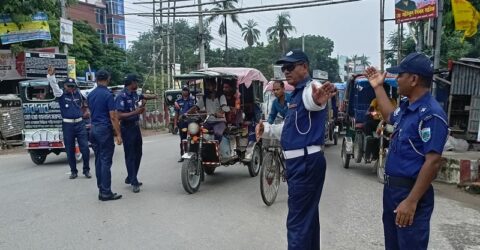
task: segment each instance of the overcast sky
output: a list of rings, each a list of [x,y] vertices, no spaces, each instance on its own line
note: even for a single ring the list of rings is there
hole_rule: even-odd
[[[319,35],[330,38],[334,43],[335,48],[332,57],[339,55],[351,56],[355,54],[360,55],[364,54],[368,56],[373,65],[378,66],[380,59],[379,16],[380,0],[362,0],[362,1],[300,9],[284,10],[290,12],[292,24],[297,28],[297,32],[289,35],[296,38],[304,34]],[[266,41],[265,30],[274,24],[277,15],[284,11],[273,11],[238,15],[242,24],[246,23],[248,19],[253,19],[258,23],[262,41]],[[152,28],[152,18],[132,16],[126,15],[126,27],[127,43],[137,39],[139,32],[147,31]],[[240,29],[229,22],[229,47],[240,48],[247,46],[242,38]],[[239,0],[238,7],[245,7],[292,2],[301,0]],[[138,0],[125,0],[125,13],[151,12],[152,4],[137,5],[132,3]],[[217,34],[220,20],[212,25],[212,35],[214,36],[213,47],[223,47],[224,39]],[[385,8],[385,18],[394,18],[394,1],[387,1]],[[394,22],[385,22],[385,36],[395,30],[396,26]],[[198,21],[198,17],[187,18],[188,23],[194,24]],[[195,0],[176,3],[180,5],[194,4]],[[203,0],[202,3],[209,1]]]

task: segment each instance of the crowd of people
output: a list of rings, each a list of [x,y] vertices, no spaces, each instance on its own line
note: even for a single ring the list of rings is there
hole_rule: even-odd
[[[376,98],[371,110],[372,121],[382,119],[394,127],[385,169],[385,181],[383,197],[383,223],[386,249],[427,249],[430,229],[430,220],[434,205],[433,181],[439,169],[441,154],[448,135],[448,126],[445,113],[430,93],[433,76],[433,66],[428,57],[420,53],[411,53],[397,66],[386,70],[397,75],[398,91],[403,98],[398,107],[387,95],[384,86],[386,74],[371,67],[365,70],[365,74],[374,90]],[[286,165],[286,176],[288,187],[288,204],[287,227],[288,249],[320,249],[319,204],[323,189],[327,164],[323,153],[326,116],[326,105],[329,99],[336,95],[336,87],[330,82],[320,83],[310,77],[309,59],[302,50],[291,50],[277,61],[288,83],[295,88],[291,94],[285,94],[283,82],[276,82],[273,88],[277,99],[272,106],[272,111],[267,121],[260,122],[256,130],[259,137],[280,139]],[[101,70],[97,72],[97,87],[85,99],[74,87],[74,79],[64,80],[64,90],[59,89],[54,77],[54,68],[49,68],[48,78],[60,102],[63,119],[64,139],[73,179],[77,177],[73,148],[76,138],[84,158],[83,174],[90,179],[87,136],[84,119],[89,112],[81,112],[85,103],[89,105],[91,124],[90,139],[95,152],[95,171],[99,193],[98,198],[103,201],[120,199],[121,195],[112,192],[110,170],[114,148],[114,141],[119,145],[124,144],[126,164],[128,175],[124,182],[133,186],[133,192],[138,192],[142,183],[138,181],[137,176],[142,154],[142,141],[137,119],[144,110],[145,100],[157,97],[137,94],[138,80],[135,75],[126,75],[125,88],[115,100],[107,88],[110,78],[108,72]],[[222,95],[217,89],[217,85],[205,82],[206,93],[201,101],[192,96],[188,87],[183,88],[182,95],[175,104],[180,117],[193,111],[202,111],[212,115],[207,123],[215,132],[215,137],[220,141],[226,124],[237,119],[235,92],[230,84],[223,85]],[[189,124],[179,118],[180,138],[185,139],[187,134],[181,131]],[[279,116],[283,122],[275,122]],[[183,148],[180,144],[180,151],[183,156]]]

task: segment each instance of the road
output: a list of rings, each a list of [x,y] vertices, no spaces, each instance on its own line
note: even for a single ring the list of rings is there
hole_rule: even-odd
[[[45,165],[35,166],[26,153],[0,155],[0,198],[1,202],[0,225],[0,249],[286,249],[286,235],[285,220],[287,212],[287,200],[286,183],[282,184],[275,204],[268,208],[262,202],[259,189],[259,178],[250,178],[246,167],[239,165],[218,168],[214,176],[207,176],[198,193],[189,195],[182,189],[178,159],[178,137],[166,134],[144,137],[144,155],[139,177],[144,184],[140,193],[134,194],[129,186],[122,183],[126,175],[123,147],[116,147],[112,172],[112,190],[125,196],[119,201],[98,202],[95,178],[87,179],[80,177],[74,180],[68,180],[69,169],[64,155],[48,155]],[[329,146],[325,152],[328,164],[326,181],[320,207],[321,221],[321,244],[323,249],[383,249],[383,232],[381,218],[381,207],[382,187],[368,167],[355,166],[350,169],[340,168],[339,147]],[[433,216],[430,243],[430,249],[480,249],[480,197],[463,193],[452,186],[437,184],[436,206]]]

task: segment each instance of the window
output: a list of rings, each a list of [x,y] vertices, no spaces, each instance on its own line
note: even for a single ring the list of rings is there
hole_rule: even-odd
[[[107,18],[107,33],[110,34],[121,35],[125,35],[125,21],[122,19],[109,18],[108,20]]]
[[[97,32],[100,38],[101,43],[105,43],[106,42],[105,37],[106,37],[105,30],[99,29],[97,29]]]
[[[115,38],[113,39],[115,44],[119,47],[125,50],[126,48],[126,40],[122,38]]]
[[[113,15],[123,15],[124,13],[124,1],[122,0],[108,0],[106,1],[107,7],[107,13]]]
[[[37,82],[30,82],[25,90],[26,91],[25,95],[28,101],[50,101],[55,99],[55,97],[51,88],[48,82],[46,81],[41,81]]]
[[[96,23],[99,24],[105,24],[105,10],[101,9],[96,8],[98,9],[95,10],[96,16]]]

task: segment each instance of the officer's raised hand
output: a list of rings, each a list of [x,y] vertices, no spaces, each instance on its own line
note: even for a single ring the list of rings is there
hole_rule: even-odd
[[[386,76],[387,73],[382,73],[378,71],[377,70],[375,67],[368,67],[365,71],[365,75],[369,81],[372,88],[380,87],[383,86]]]
[[[314,84],[312,84],[312,93],[313,99],[315,103],[316,104],[320,106],[324,105],[330,98],[336,95],[336,88],[331,82],[327,81],[320,87],[318,87]]]
[[[54,75],[55,73],[55,68],[51,65],[50,64],[47,70],[48,75]]]

